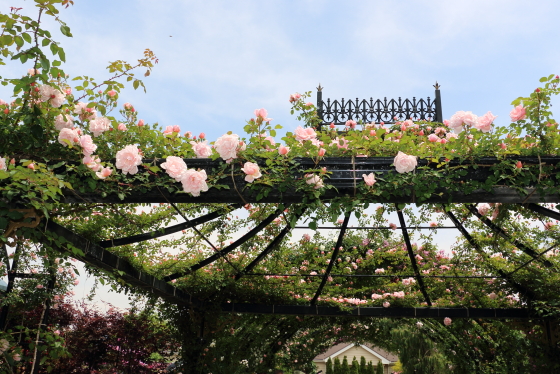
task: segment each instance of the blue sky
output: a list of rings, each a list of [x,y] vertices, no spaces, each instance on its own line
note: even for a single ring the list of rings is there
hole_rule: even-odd
[[[67,53],[67,71],[72,76],[83,74],[103,79],[108,77],[104,70],[109,61],[120,59],[132,61],[140,57],[145,48],[151,48],[160,59],[151,77],[144,79],[149,93],[127,89],[118,101],[133,103],[143,119],[150,123],[159,122],[161,126],[179,125],[183,131],[205,132],[211,141],[230,130],[239,133],[256,108],[265,107],[274,121],[291,131],[299,124],[289,113],[288,94],[313,90],[320,83],[324,88],[324,98],[433,97],[433,85],[436,80],[441,84],[444,119],[459,110],[469,110],[480,116],[490,110],[498,116],[497,125],[508,125],[511,100],[528,94],[537,87],[539,77],[558,72],[560,53],[556,19],[560,6],[557,1],[540,1],[530,5],[525,1],[511,0],[347,1],[175,1],[157,2],[149,0],[89,1],[77,0],[74,6],[61,11],[61,17],[71,28],[75,38],[58,37]],[[14,1],[29,12],[33,5],[30,0]],[[15,2],[0,0],[3,11]]]
[[[291,93],[315,90],[319,82],[324,88],[324,98],[433,97],[433,85],[436,80],[441,84],[444,119],[459,110],[469,110],[481,116],[490,110],[498,116],[497,125],[509,125],[510,102],[519,96],[526,96],[536,88],[540,77],[559,72],[560,52],[557,25],[560,3],[556,0],[543,0],[530,4],[521,0],[330,1],[308,0],[256,1],[122,0],[76,0],[75,5],[61,12],[61,17],[71,28],[74,38],[68,39],[55,32],[55,37],[65,47],[68,62],[65,69],[71,76],[88,75],[102,80],[110,76],[104,71],[109,61],[121,59],[131,62],[140,57],[145,48],[153,49],[160,61],[145,82],[149,93],[127,89],[121,94],[120,103],[131,102],[145,121],[163,126],[177,125],[196,134],[203,130],[211,141],[230,130],[239,134],[255,109],[265,107],[273,119],[291,131],[299,125],[290,114],[288,98]],[[10,6],[23,7],[22,14],[35,14],[31,0],[0,0],[0,11],[7,12]],[[31,66],[10,65],[2,68],[2,76],[20,76]],[[103,297],[119,305],[123,296]],[[9,101],[9,92],[0,88],[0,98]],[[84,295],[85,289],[77,287],[78,296]]]

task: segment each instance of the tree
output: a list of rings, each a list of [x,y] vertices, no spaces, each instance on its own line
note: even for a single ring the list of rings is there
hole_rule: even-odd
[[[360,374],[359,365],[359,364],[355,356],[354,355],[351,365],[350,370],[350,374]]]
[[[368,374],[367,371],[367,365],[366,360],[364,356],[361,356],[360,361],[360,371],[359,369],[360,374]]]
[[[341,364],[341,363],[338,357],[335,357],[333,368],[333,370],[334,374],[344,374]]]
[[[375,374],[384,374],[383,365],[381,361],[378,361]]]
[[[349,363],[347,357],[348,356],[344,356],[343,360],[341,364],[342,372],[344,374],[350,374],[350,368]]]
[[[334,374],[333,371],[333,366],[331,358],[329,357],[326,364],[326,374]]]

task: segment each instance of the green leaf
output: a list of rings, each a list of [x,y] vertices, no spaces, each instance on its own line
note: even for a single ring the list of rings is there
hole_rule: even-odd
[[[50,44],[50,40],[47,39],[43,39],[41,43],[43,47],[44,47]]]
[[[68,37],[72,37],[73,35],[71,33],[70,28],[66,25],[61,25],[60,30],[62,34]]]
[[[27,33],[23,33],[22,36],[25,41],[29,43],[33,42],[32,41],[31,36]]]
[[[8,220],[4,217],[0,217],[0,229],[4,229],[6,228],[8,224]]]
[[[135,80],[133,84],[133,88],[136,89],[139,87],[140,82],[137,80]]]
[[[62,62],[66,62],[65,57],[65,53],[63,49],[61,48],[59,48],[58,51],[59,58],[60,58]]]
[[[309,226],[309,228],[313,230],[317,230],[317,222],[315,221],[311,221],[308,226]]]
[[[40,59],[40,61],[41,65],[44,71],[44,72],[48,72],[50,68],[50,61],[44,57]]]
[[[53,55],[56,55],[58,52],[58,46],[54,43],[53,42],[50,46],[50,49]]]
[[[18,35],[19,36],[15,36],[14,39],[15,42],[18,47],[22,47],[24,45],[24,41],[22,37]]]

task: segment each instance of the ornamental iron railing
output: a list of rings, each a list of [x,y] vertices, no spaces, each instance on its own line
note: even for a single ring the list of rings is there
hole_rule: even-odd
[[[424,120],[438,122],[443,122],[441,99],[440,90],[440,86],[437,82],[434,86],[435,90],[435,98],[433,101],[430,97],[418,99],[414,96],[411,100],[406,98],[390,99],[384,98],[383,100],[370,98],[369,100],[364,99],[346,100],[343,98],[340,100],[323,99],[323,87],[317,87],[317,105],[318,115],[321,120],[320,127],[332,124],[338,126],[345,125],[348,120],[365,123],[376,123],[393,124],[397,121],[403,121],[409,119],[416,121]]]

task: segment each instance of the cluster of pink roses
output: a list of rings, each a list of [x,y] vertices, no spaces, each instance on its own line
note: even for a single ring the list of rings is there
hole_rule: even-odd
[[[161,164],[161,167],[166,170],[167,174],[178,182],[181,182],[183,189],[186,193],[190,193],[194,196],[200,196],[200,192],[204,192],[208,190],[208,187],[206,182],[207,178],[207,173],[203,170],[198,171],[194,169],[188,169],[186,164],[181,158],[174,156],[168,156],[165,162]]]
[[[97,173],[96,174],[99,178],[103,179],[112,174],[112,169],[102,167],[100,159],[92,154],[98,149],[90,135],[83,134],[81,129],[74,126],[74,118],[68,114],[59,114],[55,119],[55,128],[60,131],[58,138],[59,143],[70,147],[75,146],[81,147],[84,157],[82,163]],[[111,121],[105,117],[96,117],[96,112],[93,108],[88,108],[87,104],[80,102],[74,106],[74,113],[79,115],[80,120],[90,119],[90,124],[89,129],[95,137],[110,129]]]
[[[497,116],[495,116],[489,111],[483,117],[479,117],[469,111],[458,111],[447,121],[443,122],[456,133],[462,131],[465,126],[468,128],[476,128],[483,132],[490,132],[492,127],[493,122]]]

